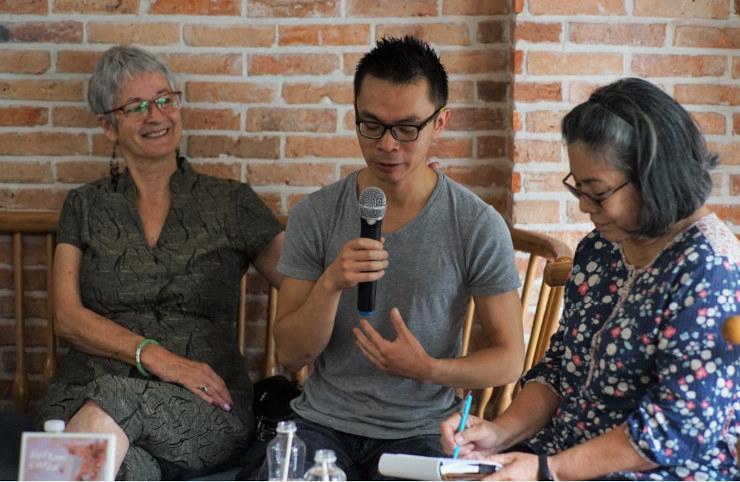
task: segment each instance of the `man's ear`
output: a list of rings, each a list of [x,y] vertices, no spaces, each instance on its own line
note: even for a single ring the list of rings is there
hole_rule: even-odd
[[[117,133],[117,129],[109,120],[107,115],[102,114],[98,114],[97,117],[99,123],[104,132],[105,136],[112,142],[115,143],[118,137]]]
[[[437,117],[434,123],[434,127],[435,137],[442,134],[446,126],[449,121],[451,114],[451,112],[448,107],[444,107],[440,112]]]

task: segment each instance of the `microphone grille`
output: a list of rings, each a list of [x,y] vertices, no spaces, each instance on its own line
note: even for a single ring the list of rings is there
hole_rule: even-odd
[[[384,216],[386,205],[386,197],[383,191],[377,187],[371,186],[366,188],[360,193],[359,202],[360,217],[367,220],[381,220]]]

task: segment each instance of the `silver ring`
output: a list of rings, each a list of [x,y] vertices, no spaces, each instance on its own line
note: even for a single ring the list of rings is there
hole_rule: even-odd
[[[197,388],[205,393],[208,393],[208,386],[204,385],[202,385]]]

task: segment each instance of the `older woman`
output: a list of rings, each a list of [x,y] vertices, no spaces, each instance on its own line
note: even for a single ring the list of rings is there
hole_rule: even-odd
[[[716,164],[690,115],[674,100],[647,81],[626,78],[599,89],[563,119],[562,132],[567,145],[571,172],[563,182],[597,228],[579,243],[566,293],[563,319],[543,360],[524,376],[525,386],[508,410],[491,422],[473,418],[463,432],[454,434],[460,417],[454,416],[441,424],[443,447],[450,452],[458,442],[465,457],[490,457],[504,466],[492,479],[740,479],[734,445],[739,431],[738,352],[719,334],[723,320],[738,312],[740,300],[739,244],[732,232],[703,205],[712,188],[708,170]]]
[[[254,429],[251,407],[252,388],[233,336],[241,277],[251,262],[271,283],[280,283],[275,267],[282,240],[279,222],[248,185],[198,174],[176,151],[181,138],[181,98],[169,68],[155,56],[134,47],[114,47],[103,54],[89,83],[88,100],[113,148],[111,177],[72,190],[65,201],[60,220],[54,268],[56,325],[59,335],[72,345],[41,407],[41,417],[68,419],[67,431],[111,432],[117,435],[118,478],[146,480],[191,476],[224,462],[242,452]],[[117,153],[123,160],[125,170],[112,165]]]

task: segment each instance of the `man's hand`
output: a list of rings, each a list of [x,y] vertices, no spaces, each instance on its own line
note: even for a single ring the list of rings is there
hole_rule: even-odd
[[[386,373],[420,381],[429,381],[432,373],[435,360],[427,354],[423,347],[410,331],[404,322],[398,309],[394,307],[390,313],[391,321],[397,334],[396,340],[390,341],[385,339],[364,319],[360,320],[360,327],[353,328],[357,344],[365,356],[380,370]]]
[[[457,432],[460,422],[460,413],[454,413],[440,424],[441,444],[443,451],[448,454],[453,454],[456,444],[461,445],[459,454],[461,458],[484,459],[488,456],[497,453],[498,444],[500,437],[497,427],[491,422],[472,415],[468,417],[466,425],[463,431]]]
[[[383,238],[379,241],[361,237],[350,240],[346,243],[338,255],[326,270],[323,276],[330,290],[336,291],[353,287],[362,282],[369,282],[378,280],[383,276],[388,265],[388,253],[383,247]]]

